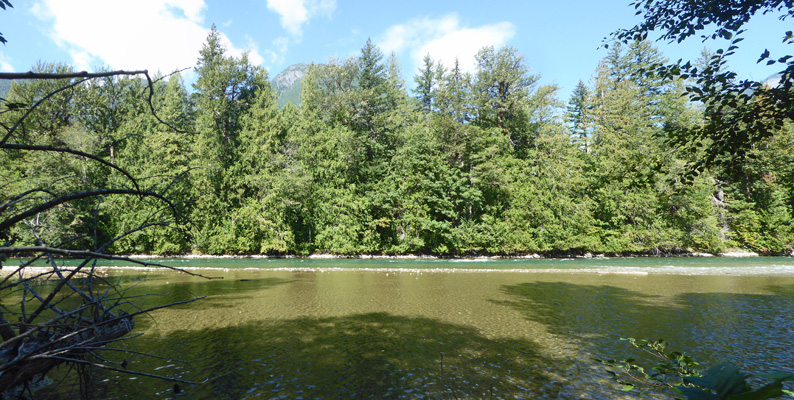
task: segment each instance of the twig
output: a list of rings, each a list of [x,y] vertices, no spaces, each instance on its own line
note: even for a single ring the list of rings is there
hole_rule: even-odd
[[[121,194],[136,195],[154,197],[159,199],[170,205],[175,214],[179,214],[172,202],[163,196],[157,193],[130,189],[99,189],[97,190],[86,191],[67,194],[32,208],[14,216],[8,218],[0,223],[0,232],[4,231],[20,221],[39,213],[50,209],[60,204],[66,203],[75,200],[111,194]]]
[[[0,141],[0,145],[4,145],[17,128],[27,117],[31,112],[46,100],[58,93],[65,90],[76,86],[88,80],[89,79],[82,79],[84,80],[77,81],[71,84],[58,89],[51,92],[38,101],[31,107],[27,110],[25,114],[9,129],[5,137]]]
[[[67,153],[84,157],[91,159],[105,165],[118,171],[127,177],[133,184],[136,190],[141,191],[136,180],[126,171],[112,163],[105,160],[95,155],[76,150],[61,147],[36,145],[14,144],[0,144],[0,148],[34,151],[42,151]],[[47,193],[52,195],[52,193],[48,192]]]
[[[84,360],[70,358],[57,356],[40,356],[35,356],[30,359],[38,358],[46,358],[55,359],[67,362],[86,365],[121,373],[154,378],[169,381],[190,384],[201,384],[207,381],[201,382],[184,380],[176,378],[172,378],[160,375],[152,374],[117,368]]]
[[[95,73],[91,73],[84,71],[69,73],[40,73],[31,71],[22,73],[6,72],[0,74],[0,79],[15,80],[47,80],[60,79],[83,78],[89,79],[122,75],[135,75],[148,74],[148,70],[127,71],[121,70],[113,71]]]
[[[155,263],[151,263],[127,257],[115,256],[91,251],[83,250],[74,250],[55,248],[44,246],[28,246],[26,247],[0,247],[0,254],[29,253],[50,253],[79,258],[90,257],[111,260],[125,261],[145,266],[158,267],[181,272],[193,276],[209,279],[224,279],[221,277],[208,277],[201,274],[194,273],[181,268]]]

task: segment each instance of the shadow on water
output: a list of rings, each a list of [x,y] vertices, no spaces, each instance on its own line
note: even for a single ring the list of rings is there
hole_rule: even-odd
[[[146,296],[145,301],[140,304],[141,307],[155,307],[169,303],[185,301],[199,297],[206,297],[201,300],[201,308],[231,309],[235,307],[235,303],[245,299],[255,298],[257,292],[278,286],[291,283],[291,280],[273,277],[249,279],[226,279],[208,280],[201,278],[194,278],[178,282],[167,281],[163,278],[151,279],[151,277],[133,277],[123,282],[123,287],[127,289],[124,294],[131,297]],[[172,309],[188,308],[193,306],[187,304],[173,306]]]
[[[174,363],[158,372],[193,380],[210,379],[206,384],[182,386],[185,398],[352,398],[385,399],[442,398],[558,398],[559,387],[550,371],[560,367],[541,357],[536,344],[524,340],[491,339],[481,336],[476,329],[425,318],[412,318],[383,313],[369,313],[341,317],[301,318],[283,321],[259,321],[237,326],[201,331],[176,331],[164,337],[146,341],[142,346],[157,354],[180,358],[191,355],[189,364]],[[110,379],[98,385],[97,392],[104,398],[142,398],[175,396],[167,383],[154,381],[147,384],[124,376],[110,375],[96,380]],[[136,370],[149,370],[148,360],[137,359],[129,365]]]
[[[559,282],[532,282],[505,286],[501,290],[513,299],[498,303],[515,309],[531,320],[544,324],[549,332],[573,344],[584,360],[593,356],[616,358],[639,355],[619,338],[624,337],[668,340],[671,350],[679,350],[691,354],[704,365],[728,362],[754,374],[776,370],[791,370],[794,357],[794,317],[790,314],[794,307],[794,286],[770,287],[767,294],[706,293],[681,293],[668,298],[652,296],[619,287],[596,285],[581,285]],[[591,380],[601,374],[596,371],[594,376],[583,381],[583,385],[596,384]],[[591,364],[594,371],[601,367]]]
[[[120,344],[134,351],[150,353],[185,362],[134,356],[128,357],[128,368],[194,381],[208,380],[201,385],[181,385],[181,394],[166,382],[103,371],[93,372],[97,397],[109,399],[165,398],[216,399],[275,398],[362,398],[373,399],[454,398],[577,398],[618,399],[620,390],[611,386],[602,367],[591,361],[593,356],[623,357],[631,354],[619,337],[666,338],[674,349],[688,352],[707,365],[728,361],[751,373],[790,369],[794,354],[794,327],[789,313],[794,309],[794,286],[777,286],[765,291],[770,294],[682,293],[669,296],[655,296],[616,286],[537,281],[501,286],[505,299],[493,302],[511,308],[525,318],[543,325],[561,346],[568,345],[580,355],[572,356],[541,348],[541,340],[486,337],[476,328],[425,317],[410,317],[388,312],[369,312],[337,316],[276,318],[254,313],[255,319],[227,319],[217,325],[198,324],[192,330],[185,324],[162,335],[148,335]],[[242,299],[252,298],[253,307],[264,307],[261,291],[300,281],[273,277],[260,279],[191,280],[173,282],[158,278],[150,285],[142,285],[133,291],[170,294],[161,301],[178,301],[209,294],[209,299],[175,308],[187,323],[202,309],[217,309],[221,316]],[[295,291],[296,300],[306,296],[305,292]],[[65,398],[63,391],[49,398]]]
[[[529,319],[544,324],[549,332],[575,340],[587,341],[594,336],[622,337],[637,332],[652,336],[657,336],[653,330],[654,322],[660,315],[671,312],[671,307],[654,304],[656,297],[617,287],[602,285],[582,285],[560,282],[533,282],[507,286],[501,290],[514,299],[495,303],[509,306],[521,312]]]

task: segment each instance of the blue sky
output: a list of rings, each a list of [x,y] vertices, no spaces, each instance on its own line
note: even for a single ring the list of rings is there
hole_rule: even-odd
[[[473,55],[484,45],[513,46],[523,55],[532,72],[541,75],[541,84],[557,84],[560,88],[560,99],[567,100],[579,79],[588,82],[607,50],[599,48],[603,38],[616,29],[633,25],[637,20],[628,1],[575,1],[571,0],[471,1],[403,0],[399,1],[295,0],[45,0],[33,1],[11,0],[14,8],[0,13],[0,30],[9,42],[0,48],[0,69],[4,71],[26,71],[39,60],[69,63],[81,70],[93,70],[102,65],[117,69],[146,69],[165,72],[194,66],[201,46],[211,25],[216,24],[230,53],[238,55],[247,50],[251,61],[266,68],[272,76],[292,64],[300,62],[326,62],[330,57],[343,58],[355,55],[369,37],[387,54],[395,52],[407,81],[410,85],[423,56],[427,53],[449,66],[457,56],[465,68],[474,69]],[[764,48],[769,48],[773,56],[786,55],[786,49],[780,42],[784,31],[793,29],[791,22],[781,22],[770,16],[759,16],[751,22],[740,52],[730,62],[742,78],[763,79],[776,72],[776,68],[754,63]],[[681,45],[657,44],[668,58],[695,59],[705,45],[695,38]],[[723,43],[707,42],[705,46],[715,49]]]

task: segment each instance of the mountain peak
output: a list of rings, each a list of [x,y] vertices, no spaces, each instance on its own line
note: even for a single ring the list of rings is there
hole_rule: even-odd
[[[286,103],[291,102],[297,106],[300,106],[300,92],[302,80],[309,68],[309,64],[305,63],[297,63],[288,67],[276,75],[271,81],[271,85],[278,95],[277,104],[282,108]]]

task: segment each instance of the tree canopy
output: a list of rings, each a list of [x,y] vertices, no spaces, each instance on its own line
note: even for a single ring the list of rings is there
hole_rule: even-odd
[[[656,76],[665,79],[681,78],[687,81],[686,91],[691,101],[704,104],[703,123],[693,127],[670,126],[668,130],[670,142],[700,155],[692,164],[692,171],[701,172],[713,165],[727,167],[741,165],[752,152],[756,144],[779,133],[794,117],[794,58],[790,55],[773,55],[767,50],[758,49],[758,63],[780,64],[779,81],[771,86],[758,81],[737,78],[737,74],[728,68],[730,58],[738,48],[747,23],[756,14],[773,14],[783,22],[794,15],[794,2],[785,0],[741,1],[709,0],[705,1],[667,0],[644,0],[631,3],[642,18],[641,22],[633,27],[616,31],[611,36],[616,40],[625,43],[644,40],[653,34],[659,34],[658,40],[681,42],[696,35],[707,41],[722,39],[727,40],[727,47],[716,51],[703,65],[689,61],[670,64],[660,62],[650,64],[640,72],[650,77]],[[792,31],[785,31],[777,38],[768,38],[790,44],[794,38]],[[731,173],[739,173],[735,168]]]
[[[581,81],[567,105],[558,99],[556,86],[545,85],[517,49],[485,47],[478,54],[473,72],[462,71],[459,61],[445,67],[428,55],[414,77],[415,89],[407,88],[395,58],[386,56],[369,40],[354,57],[310,65],[302,81],[301,105],[279,107],[266,73],[244,56],[231,56],[212,28],[199,55],[192,92],[177,74],[157,84],[151,108],[133,95],[147,89],[145,80],[107,76],[100,84],[76,81],[73,89],[56,93],[25,122],[24,132],[49,146],[72,146],[83,154],[99,151],[132,176],[146,176],[141,188],[167,188],[168,194],[192,200],[173,204],[185,221],[178,229],[132,232],[114,241],[106,250],[118,254],[374,254],[501,255],[611,253],[665,254],[692,251],[718,252],[735,246],[775,255],[791,252],[794,178],[783,172],[791,169],[791,127],[785,124],[772,136],[752,142],[742,163],[713,162],[687,181],[685,172],[709,154],[699,146],[715,146],[710,137],[671,147],[672,132],[700,132],[719,109],[681,95],[698,85],[686,75],[648,73],[668,61],[648,40],[612,44],[590,79]],[[109,239],[164,214],[155,201],[140,202],[131,197],[111,197],[96,211],[87,204],[46,215],[48,241],[78,230],[84,242],[96,222]],[[124,183],[124,176],[46,158],[30,158],[10,150],[4,153],[5,182],[43,182],[29,167],[35,164],[55,177],[79,172],[85,184]],[[51,89],[39,83],[17,82],[9,95],[7,107],[33,103]],[[10,231],[28,245],[36,242],[21,226]],[[39,70],[55,74],[67,67],[43,63]]]

